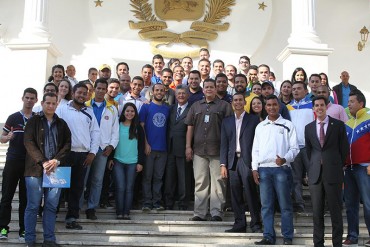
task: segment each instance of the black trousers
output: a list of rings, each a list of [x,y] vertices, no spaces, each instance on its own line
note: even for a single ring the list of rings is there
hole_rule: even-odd
[[[324,218],[325,199],[326,197],[330,213],[332,225],[332,242],[334,247],[338,246],[342,246],[343,227],[342,208],[343,199],[342,194],[342,183],[328,183],[322,180],[321,175],[317,183],[309,185],[313,209],[313,218],[314,226],[313,241],[315,246],[320,247],[324,246]]]
[[[254,183],[252,172],[250,168],[245,164],[241,158],[235,157],[234,165],[235,169],[229,170],[229,176],[231,191],[231,197],[232,207],[234,212],[234,216],[235,220],[233,228],[237,229],[244,228],[247,226],[245,214],[246,210],[244,197],[248,205],[251,217],[250,227],[254,230],[261,228],[261,218],[260,214],[261,210],[260,201],[255,182]]]
[[[2,176],[2,196],[0,204],[0,229],[4,228],[9,229],[8,225],[9,225],[11,218],[11,212],[12,208],[11,204],[18,184],[19,182],[19,208],[18,212],[19,216],[19,233],[23,232],[25,228],[24,225],[24,213],[27,203],[26,191],[24,175],[25,165],[25,159],[16,159],[14,160],[6,160],[6,161]]]
[[[68,201],[68,211],[66,215],[66,222],[70,222],[74,221],[79,218],[79,209],[80,211],[79,203],[83,192],[85,175],[86,175],[86,168],[83,164],[86,159],[88,152],[74,152],[70,151],[67,162],[71,167],[71,185],[69,190]]]
[[[186,194],[186,183],[189,179],[190,174],[188,174],[186,167],[186,161],[185,157],[176,156],[172,154],[168,154],[167,160],[167,164],[165,174],[165,205],[168,207],[173,207],[175,202],[176,198],[178,199],[178,207],[187,207]],[[175,192],[177,187],[177,193]]]

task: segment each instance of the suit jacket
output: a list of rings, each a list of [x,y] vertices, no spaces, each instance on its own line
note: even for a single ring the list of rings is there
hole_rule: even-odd
[[[339,105],[343,105],[342,99],[343,101],[342,87],[342,83],[339,83],[339,84],[333,87],[333,91],[336,93],[338,102]],[[350,91],[355,90],[353,89],[357,89],[357,87],[353,85],[349,84]]]
[[[168,147],[168,152],[176,156],[185,157],[186,138],[187,126],[184,122],[190,108],[190,104],[188,104],[184,111],[182,113],[176,121],[177,109],[178,104],[174,104],[170,106],[170,114],[168,126],[168,135],[167,133],[168,141],[167,139]]]
[[[225,164],[228,169],[235,169],[234,164],[235,155],[236,151],[236,133],[235,114],[231,115],[223,120],[221,128],[221,136],[220,159],[220,163]],[[253,142],[255,131],[256,126],[260,123],[258,116],[246,113],[245,114],[242,121],[239,142],[240,140],[241,156],[244,164],[251,168],[251,164],[252,158],[251,154]]]
[[[349,149],[348,141],[346,135],[346,131],[344,123],[329,116],[329,122],[325,136],[325,141],[323,147],[321,147],[319,139],[317,135],[317,127],[316,120],[305,126],[305,139],[307,155],[309,160],[308,179],[309,184],[314,184],[318,182],[321,172],[322,180],[331,183],[342,183],[344,178],[343,172],[343,168]]]

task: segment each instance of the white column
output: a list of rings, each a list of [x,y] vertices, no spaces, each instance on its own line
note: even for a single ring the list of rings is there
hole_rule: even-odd
[[[24,15],[23,26],[21,31],[19,34],[19,38],[31,41],[33,40],[36,41],[49,41],[50,36],[48,32],[48,0],[25,0]]]
[[[328,57],[333,51],[333,49],[329,48],[327,44],[322,44],[315,30],[315,0],[291,0],[292,22],[292,31],[288,40],[288,44],[278,56],[277,59],[283,63],[283,79],[290,79],[293,71],[297,67],[303,67],[309,75],[313,73],[328,72]]]
[[[292,14],[292,31],[289,39],[288,40],[288,44],[296,46],[319,44],[321,42],[315,31],[315,0],[291,0]]]

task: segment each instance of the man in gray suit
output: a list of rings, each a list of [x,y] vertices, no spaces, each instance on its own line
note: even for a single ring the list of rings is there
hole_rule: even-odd
[[[187,126],[184,122],[190,107],[188,103],[189,93],[187,86],[181,84],[176,87],[175,96],[178,103],[170,106],[170,114],[168,128],[168,154],[165,178],[165,204],[167,210],[172,210],[176,199],[176,187],[177,189],[177,197],[179,210],[187,210],[186,193],[186,184],[190,178],[189,170],[186,166],[186,158],[185,154],[186,138]]]
[[[338,246],[342,246],[343,224],[342,215],[342,186],[344,178],[343,171],[344,162],[348,153],[349,147],[344,123],[331,117],[326,114],[327,102],[326,98],[322,96],[318,96],[313,99],[313,109],[317,117],[316,120],[305,126],[305,139],[307,154],[309,160],[308,175],[308,179],[313,209],[314,232],[313,235],[314,247],[324,247],[324,212],[325,196],[327,198],[332,224],[332,242],[334,247]]]

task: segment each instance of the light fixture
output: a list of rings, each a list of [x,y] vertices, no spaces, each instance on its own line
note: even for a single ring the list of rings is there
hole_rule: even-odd
[[[366,43],[368,39],[369,31],[366,27],[365,25],[360,31],[361,37],[361,41],[358,42],[358,50],[361,51],[362,51],[365,46]]]

